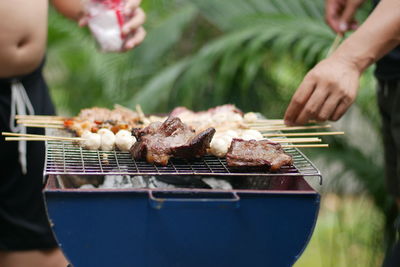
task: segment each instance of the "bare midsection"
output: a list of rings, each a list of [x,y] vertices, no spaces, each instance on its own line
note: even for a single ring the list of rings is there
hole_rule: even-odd
[[[44,55],[47,37],[47,13],[48,5],[47,0],[14,0],[12,1],[0,1],[0,78],[4,78],[17,76],[27,74],[33,71],[40,63]]]

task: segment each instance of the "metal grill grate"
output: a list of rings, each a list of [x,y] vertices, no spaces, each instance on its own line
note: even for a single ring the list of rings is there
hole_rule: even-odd
[[[98,151],[86,150],[71,142],[65,141],[46,141],[46,161],[44,174],[48,175],[52,174],[56,175],[60,174],[81,175],[196,175],[223,176],[230,175],[241,176],[245,175],[260,176],[316,176],[321,180],[320,173],[310,160],[305,157],[298,149],[294,148],[285,149],[285,151],[293,157],[294,162],[294,166],[284,166],[277,172],[263,172],[259,171],[249,172],[238,171],[227,167],[225,159],[212,156],[206,156],[202,158],[193,160],[175,159],[170,160],[169,164],[165,167],[153,165],[143,161],[133,160],[131,156],[128,152],[114,151]]]

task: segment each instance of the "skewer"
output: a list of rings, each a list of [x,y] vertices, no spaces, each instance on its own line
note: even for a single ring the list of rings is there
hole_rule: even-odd
[[[343,131],[339,131],[337,132],[319,132],[301,133],[264,133],[263,136],[268,137],[273,137],[290,136],[318,136],[337,135],[343,135],[344,133]]]
[[[251,127],[251,129],[254,129],[260,131],[274,131],[291,130],[299,130],[316,129],[325,128],[329,128],[332,126],[330,125],[318,125],[316,126],[297,126],[279,127]]]
[[[258,119],[253,122],[279,122],[284,123],[284,119]],[[317,121],[315,120],[309,120],[308,123],[317,123]]]
[[[319,138],[282,138],[284,139],[276,138],[272,138],[268,140],[279,143],[306,143],[319,142],[323,141]]]
[[[146,117],[142,109],[140,104],[137,104],[135,108],[136,108],[136,112],[137,112],[140,119],[140,121],[144,122],[146,119]]]
[[[42,124],[22,124],[27,127],[45,128],[51,128],[60,129],[64,129],[66,128],[62,125],[58,125]]]
[[[329,147],[329,144],[304,144],[306,145],[300,144],[293,144],[291,145],[282,145],[283,148],[324,148]]]
[[[8,141],[45,141],[52,140],[69,141],[80,141],[85,139],[79,138],[67,137],[49,136],[44,136],[42,137],[6,137],[5,140]]]
[[[284,123],[284,120],[282,119],[258,119],[250,123],[265,122],[270,122],[274,123],[272,122]]]
[[[294,143],[294,142],[298,143],[319,142],[323,141],[319,138],[272,138],[271,141],[285,143]],[[46,138],[59,139],[66,139],[64,138],[70,139],[70,137],[66,137],[54,136],[50,136],[34,134],[12,133],[14,132],[2,132],[3,137],[4,136],[23,137],[43,138],[46,137]],[[83,140],[83,138],[81,138],[71,137],[74,140]]]
[[[286,126],[285,121],[283,120],[256,120],[258,121],[246,122],[245,123],[245,124],[250,126],[261,125],[282,125]],[[313,120],[309,121],[307,122],[309,123],[318,123],[317,121]]]
[[[334,52],[341,42],[343,38],[343,34],[339,33],[338,32],[332,44],[327,53],[326,57],[328,57]]]
[[[69,137],[55,136],[51,136],[35,134],[13,133],[15,132],[2,132],[3,137],[4,136],[21,137],[26,137],[41,138],[45,138],[43,137],[50,138],[56,140],[60,139],[65,140],[63,139],[74,140],[84,140],[83,138],[75,137]]]
[[[5,141],[48,141],[52,140],[65,141],[80,141],[84,139],[82,138],[73,138],[53,136],[44,136],[42,137],[7,137],[6,136]],[[316,148],[329,147],[329,145],[327,144],[293,144],[291,145],[282,145],[283,148]]]
[[[266,127],[270,126],[272,127],[283,126],[281,127],[287,126],[283,123],[277,122],[268,123],[262,122],[258,123],[245,123],[243,124],[249,127],[262,127],[262,126]]]
[[[19,124],[28,124],[32,123],[41,124],[56,124],[63,125],[64,123],[64,121],[56,120],[40,120],[22,119],[18,119],[17,122]]]
[[[16,115],[15,118],[18,119],[25,119],[40,120],[44,119],[51,120],[63,120],[67,118],[60,116],[41,115]]]

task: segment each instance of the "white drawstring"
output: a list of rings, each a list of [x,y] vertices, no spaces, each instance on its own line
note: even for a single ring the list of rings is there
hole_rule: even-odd
[[[18,113],[18,115],[27,115],[26,110],[28,113],[28,115],[34,115],[34,110],[24,87],[21,82],[13,79],[11,87],[11,105],[10,124],[10,128],[12,132],[16,132],[26,134],[26,127],[22,125],[15,125],[15,117]],[[26,141],[19,141],[18,146],[19,156],[19,160],[21,167],[22,173],[25,174],[27,173],[27,158],[26,160],[27,145]]]

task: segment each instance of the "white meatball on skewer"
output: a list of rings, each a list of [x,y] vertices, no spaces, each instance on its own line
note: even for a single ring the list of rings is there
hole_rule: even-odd
[[[258,117],[256,113],[252,112],[247,112],[249,113],[244,114],[244,121],[248,123],[255,122],[258,120]]]
[[[231,144],[233,138],[237,138],[238,137],[238,133],[236,131],[232,130],[228,130],[223,132],[219,132],[212,140],[210,144],[210,150],[209,150],[212,155],[219,157],[224,157],[226,154]]]
[[[129,131],[125,130],[120,130],[115,136],[115,142],[118,149],[122,151],[129,151],[132,146],[136,141],[136,139]]]
[[[228,141],[225,139],[221,137],[214,137],[211,142],[210,144],[210,148],[209,152],[213,155],[219,157],[224,157],[226,154],[228,150],[230,144],[230,142],[228,146]]]
[[[245,130],[241,132],[240,137],[242,139],[247,141],[250,140],[254,140],[258,141],[264,138],[262,134],[259,131],[250,129],[249,130]]]
[[[101,137],[101,147],[100,145],[101,150],[105,151],[109,151],[114,149],[115,145],[115,136],[113,132],[107,129],[103,128],[99,130],[98,129],[98,133]]]
[[[81,136],[82,140],[83,139],[80,143],[80,144],[82,147],[83,148],[91,150],[97,150],[100,148],[101,144],[101,138],[99,134],[90,132],[91,131],[85,130]]]
[[[220,132],[215,135],[210,144],[210,148],[209,152],[213,155],[219,157],[225,157],[228,150],[234,138],[239,138],[245,140],[258,140],[256,141],[263,139],[262,135],[259,131],[255,130],[244,130],[237,132],[239,131],[231,130],[226,130],[228,131]]]

